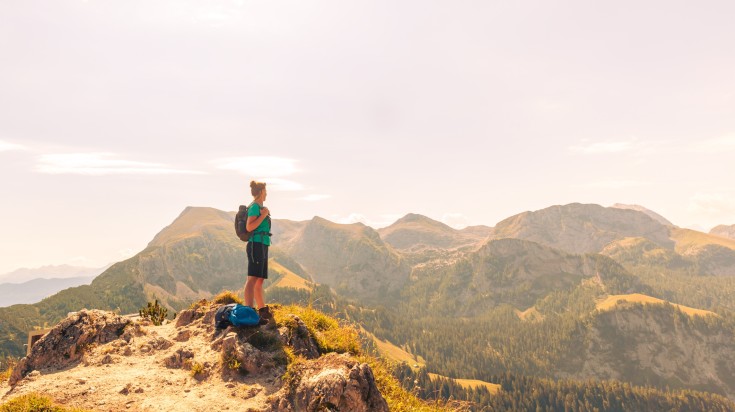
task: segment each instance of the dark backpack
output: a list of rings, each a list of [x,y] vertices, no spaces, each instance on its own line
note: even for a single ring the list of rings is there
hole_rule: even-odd
[[[236,215],[235,220],[235,231],[238,237],[244,242],[248,242],[254,233],[261,233],[265,235],[271,236],[271,233],[262,232],[251,232],[247,231],[246,227],[248,218],[248,212],[249,208],[252,204],[248,206],[242,205],[239,206],[239,210]],[[270,221],[270,215],[266,218]]]
[[[248,217],[248,212],[249,206],[239,205],[239,210],[236,215],[235,220],[235,231],[237,235],[243,242],[247,242],[249,240],[253,233],[246,230],[246,226]]]
[[[218,329],[224,329],[233,324],[229,320],[229,316],[234,307],[238,304],[233,303],[231,304],[224,305],[218,308],[215,314],[215,327]]]

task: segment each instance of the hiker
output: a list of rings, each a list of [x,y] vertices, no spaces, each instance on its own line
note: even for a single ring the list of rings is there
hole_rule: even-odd
[[[246,228],[247,232],[253,232],[246,246],[248,261],[248,273],[244,294],[246,306],[253,307],[254,300],[257,305],[260,317],[267,320],[272,319],[272,314],[264,302],[263,283],[268,276],[268,250],[271,242],[270,237],[271,221],[269,209],[263,205],[267,196],[266,183],[262,182],[250,181],[251,193],[254,199],[248,210]]]

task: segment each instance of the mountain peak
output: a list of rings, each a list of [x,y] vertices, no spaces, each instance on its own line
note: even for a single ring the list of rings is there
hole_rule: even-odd
[[[639,211],[644,213],[655,220],[664,225],[669,226],[675,226],[674,224],[659,214],[643,206],[635,204],[631,205],[627,204],[616,203],[610,207],[615,208],[631,210]]]
[[[643,212],[634,210],[618,208],[607,208],[594,204],[573,203],[566,205],[557,205],[536,211],[522,213],[503,220],[496,225],[494,234],[496,238],[510,237],[535,241],[559,249],[575,253],[600,252],[609,242],[628,237],[644,237],[666,248],[673,248],[674,243],[669,237],[669,229]]]
[[[234,228],[230,227],[230,222],[234,222],[234,215],[211,207],[199,207],[187,206],[173,222],[158,233],[149,244],[148,246],[160,246],[166,243],[190,236],[201,234],[203,230],[230,231],[232,234],[232,238],[236,239],[234,235]]]
[[[722,237],[730,238],[731,239],[735,239],[735,224],[733,225],[719,225],[710,230],[710,234]]]

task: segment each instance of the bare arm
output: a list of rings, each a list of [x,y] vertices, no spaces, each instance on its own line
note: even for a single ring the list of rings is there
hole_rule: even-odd
[[[246,229],[249,233],[255,231],[265,218],[269,215],[269,211],[267,207],[262,207],[260,216],[249,216],[246,225]]]

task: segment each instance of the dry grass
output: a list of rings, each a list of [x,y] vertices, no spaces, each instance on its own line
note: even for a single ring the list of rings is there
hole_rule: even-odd
[[[483,387],[487,388],[491,394],[496,394],[501,388],[501,384],[495,384],[479,380],[471,379],[457,379],[449,378],[466,389],[472,388]],[[440,378],[446,378],[444,376],[432,373],[427,374],[432,380]]]
[[[392,368],[390,364],[385,361],[369,356],[360,356],[359,360],[369,365],[373,373],[379,390],[386,400],[390,411],[399,412],[409,412],[414,411],[423,412],[456,411],[456,408],[449,407],[442,401],[432,404],[423,401],[404,389],[392,375],[391,372]]]
[[[0,412],[86,412],[85,410],[76,408],[67,408],[55,405],[51,399],[35,393],[22,395],[12,399],[0,405]]]
[[[620,302],[624,302],[648,304],[663,304],[667,301],[646,295],[635,293],[637,294],[617,295],[609,295],[608,297],[597,302],[596,309],[603,311],[614,309]],[[690,316],[718,316],[716,313],[705,310],[698,309],[671,303],[684,313],[688,314]]]
[[[235,303],[243,304],[243,300],[239,297],[237,293],[232,291],[226,290],[221,292],[212,299],[212,303],[223,304],[221,305]]]
[[[0,372],[0,382],[7,381],[12,373],[13,368],[17,365],[18,359],[11,357],[5,357],[0,364],[1,367]]]
[[[374,342],[378,350],[382,356],[396,362],[404,362],[414,369],[414,365],[421,367],[425,367],[425,362],[423,358],[416,356],[397,346],[391,342],[386,340],[381,340],[366,330],[361,328],[361,332],[365,335],[369,336]]]
[[[282,275],[281,279],[270,287],[287,287],[297,289],[301,289],[309,291],[313,290],[313,284],[305,279],[303,279],[274,260],[269,260],[269,268]]]
[[[516,310],[516,314],[521,320],[533,322],[534,321],[539,321],[543,320],[543,315],[533,306],[524,311]]]
[[[671,231],[671,239],[676,242],[676,251],[682,253],[694,247],[699,247],[710,244],[718,245],[735,250],[735,240],[688,229],[678,228],[673,228]]]

